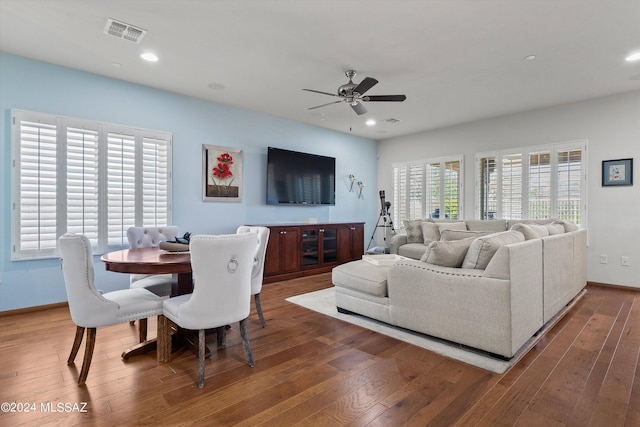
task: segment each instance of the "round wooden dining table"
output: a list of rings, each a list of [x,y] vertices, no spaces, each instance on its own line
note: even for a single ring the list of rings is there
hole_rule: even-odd
[[[105,264],[106,270],[115,272],[133,274],[174,274],[174,279],[172,286],[171,296],[177,296],[193,292],[192,273],[190,258],[190,253],[186,252],[168,252],[156,247],[144,247],[146,248],[127,249],[111,252],[102,255],[101,259]]]

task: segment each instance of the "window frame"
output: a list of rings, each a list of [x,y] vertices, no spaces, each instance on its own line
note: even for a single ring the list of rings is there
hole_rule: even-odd
[[[118,238],[109,237],[115,232],[108,224],[110,208],[108,200],[109,179],[107,171],[109,135],[115,132],[124,132],[128,135],[133,135],[135,152],[131,155],[136,167],[133,180],[134,207],[131,215],[134,226],[159,226],[171,224],[172,160],[172,133],[148,130],[82,119],[25,110],[13,109],[11,113],[12,188],[11,260],[16,261],[54,258],[58,256],[56,240],[70,229],[75,232],[82,232],[89,224],[93,229],[92,248],[95,255],[127,246],[126,228],[115,230]],[[55,218],[55,226],[50,226],[51,231],[46,238],[37,237],[38,232],[23,233],[24,218],[21,210],[24,206],[21,192],[25,183],[26,172],[23,168],[21,151],[28,136],[21,131],[24,122],[45,124],[55,128],[55,177],[49,180],[50,185],[55,181],[55,188],[47,194],[55,200],[55,212],[49,215]],[[143,176],[144,146],[150,140],[162,149],[157,149],[154,166],[163,161],[163,173],[151,178],[151,185],[163,189],[163,202],[155,205],[155,219],[167,218],[154,224],[143,223],[149,217],[142,201],[146,193]],[[81,130],[97,134],[97,148],[85,158],[84,150],[74,157],[70,153],[84,143],[73,139],[68,131]],[[81,199],[82,207],[70,207],[68,201],[69,193],[67,185],[72,177],[82,176],[79,190],[73,194]],[[97,214],[92,214],[92,222],[85,221],[84,199],[90,191],[95,191],[96,185],[98,194],[93,199],[97,205]],[[96,162],[98,171],[92,174],[96,179],[90,182],[93,186],[84,190],[84,174],[82,170],[86,161],[91,169]],[[39,157],[35,162],[25,164],[25,169],[31,165],[38,175],[43,167]],[[38,211],[33,216],[35,220],[35,228],[40,229],[45,215]],[[24,247],[24,241],[35,234],[34,248]],[[40,191],[41,186],[39,182],[31,186]],[[34,199],[40,205],[40,192]],[[39,143],[41,139],[38,135],[33,144]],[[39,154],[42,150],[38,148],[33,151]],[[73,159],[73,165],[68,164],[68,159]],[[92,155],[98,155],[94,163]],[[53,238],[53,228],[55,228],[55,242]],[[161,157],[160,153],[165,153],[167,157]],[[71,225],[75,216],[75,225]]]
[[[495,219],[517,219],[521,220],[536,219],[531,217],[530,197],[531,183],[531,155],[550,153],[549,171],[550,187],[549,203],[550,209],[549,218],[558,218],[559,192],[558,180],[559,168],[558,156],[561,152],[581,150],[580,187],[580,218],[579,225],[585,228],[587,224],[587,198],[588,140],[577,140],[567,142],[547,144],[476,153],[475,158],[475,219],[482,219],[482,207],[486,201],[482,199],[483,170],[482,159],[495,158],[497,187],[495,204],[496,208]],[[503,202],[503,159],[520,154],[522,163],[521,180],[521,210],[519,218],[511,218],[505,217]]]

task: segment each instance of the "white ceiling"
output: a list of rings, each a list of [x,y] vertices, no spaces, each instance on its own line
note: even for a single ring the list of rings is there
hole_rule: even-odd
[[[374,139],[382,139],[470,121],[640,89],[640,62],[625,62],[624,57],[640,49],[640,0],[285,0],[0,0],[0,51],[128,81]],[[350,68],[358,71],[355,82],[369,75],[380,82],[366,94],[407,94],[404,103],[364,103],[369,113],[359,117],[344,102],[314,110],[306,108],[335,100],[329,96],[301,91],[304,87],[332,93],[348,80],[343,73]],[[103,34],[108,17],[148,30],[139,45]],[[142,61],[138,55],[150,49],[161,58],[156,64]],[[374,128],[363,124],[368,117],[380,121]],[[383,122],[390,117],[401,121],[394,124]],[[523,60],[527,55],[537,55],[534,61]]]

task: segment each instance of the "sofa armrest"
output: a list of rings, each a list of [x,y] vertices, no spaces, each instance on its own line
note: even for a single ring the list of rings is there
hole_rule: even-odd
[[[390,253],[393,254],[398,254],[398,248],[403,245],[408,243],[407,242],[407,235],[403,233],[396,233],[396,234],[392,236],[390,243]]]

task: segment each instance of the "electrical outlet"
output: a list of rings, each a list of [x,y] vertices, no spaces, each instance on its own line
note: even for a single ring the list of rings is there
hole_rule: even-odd
[[[608,256],[606,255],[600,255],[600,263],[603,264],[607,264],[608,262]]]
[[[630,260],[628,256],[622,256],[621,259],[621,266],[627,266],[627,268],[630,264]]]

